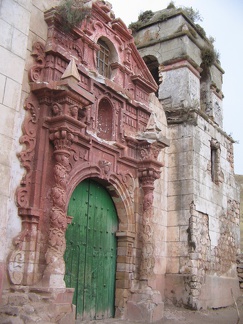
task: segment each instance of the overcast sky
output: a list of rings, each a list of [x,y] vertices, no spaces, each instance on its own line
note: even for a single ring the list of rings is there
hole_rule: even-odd
[[[225,72],[223,79],[223,92],[225,97],[223,102],[224,120],[224,129],[226,133],[231,135],[239,144],[234,144],[235,160],[235,174],[243,174],[243,84],[242,80],[243,76],[243,69],[242,65],[243,57],[243,0],[174,0],[175,6],[190,6],[199,11],[203,19],[199,24],[205,29],[207,36],[211,36],[215,38],[215,48],[220,52],[220,57],[221,65]],[[131,22],[136,22],[139,14],[147,10],[157,11],[166,8],[170,1],[162,0],[108,0],[112,5],[116,18],[120,17],[127,25]]]

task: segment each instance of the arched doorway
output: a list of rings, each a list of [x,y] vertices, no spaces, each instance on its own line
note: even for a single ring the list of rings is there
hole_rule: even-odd
[[[91,179],[87,179],[79,184],[75,189],[71,197],[68,208],[68,213],[73,219],[66,232],[66,244],[65,261],[66,267],[65,280],[67,287],[71,287],[75,288],[73,302],[76,306],[76,313],[78,318],[85,320],[108,318],[114,316],[115,279],[116,263],[116,233],[118,226],[118,222],[116,210],[113,202],[109,194],[103,186]]]

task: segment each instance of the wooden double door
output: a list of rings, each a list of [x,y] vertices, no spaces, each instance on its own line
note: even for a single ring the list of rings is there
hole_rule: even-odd
[[[115,282],[116,262],[116,250],[117,246],[116,233],[118,226],[118,222],[116,210],[113,202],[109,194],[103,186],[92,180],[88,179],[80,183],[75,189],[71,197],[68,208],[68,215],[73,217],[72,223],[68,227],[66,233],[66,250],[64,258],[66,266],[65,279],[67,287],[75,288],[73,302],[76,306],[76,310],[77,318],[84,320],[100,319],[105,318],[114,317]]]

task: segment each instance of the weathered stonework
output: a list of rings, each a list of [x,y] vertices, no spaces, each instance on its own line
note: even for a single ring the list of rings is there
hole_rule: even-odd
[[[242,253],[238,255],[237,258],[237,270],[239,279],[239,283],[240,289],[243,289],[243,257]]]
[[[243,175],[235,175],[236,180],[240,188],[240,236],[241,240],[240,244],[241,252],[243,249]]]
[[[93,178],[105,185],[115,203],[120,225],[117,234],[116,315],[124,319],[135,317],[126,303],[131,297],[131,289],[136,295],[135,308],[141,301],[145,307],[136,314],[140,318],[142,313],[150,322],[160,319],[163,314],[162,294],[158,291],[154,271],[156,263],[153,230],[153,201],[154,181],[159,179],[162,165],[159,159],[160,152],[168,145],[168,141],[152,117],[150,107],[150,93],[156,90],[156,85],[135,47],[130,33],[122,21],[113,19],[109,5],[98,1],[92,4],[92,17],[83,21],[82,25],[67,32],[63,32],[59,15],[54,8],[45,13],[45,20],[48,26],[47,42],[33,42],[32,53],[34,63],[29,69],[30,93],[27,97],[25,107],[27,112],[23,125],[23,135],[20,140],[25,146],[19,156],[22,166],[26,172],[16,193],[20,217],[22,217],[22,231],[14,240],[14,247],[10,255],[8,270],[11,284],[35,287],[40,292],[50,288],[54,293],[62,289],[65,294],[66,288],[64,280],[65,269],[64,254],[66,247],[65,232],[72,218],[67,215],[67,208],[70,197],[76,185],[86,178]],[[97,72],[95,58],[99,49],[97,42],[102,36],[110,43],[112,55],[112,75],[109,80]],[[153,295],[157,295],[152,312],[150,305]],[[148,295],[140,294],[141,290],[148,290]],[[154,289],[148,281],[154,283]]]
[[[239,250],[239,194],[237,186],[234,180],[233,161],[233,139],[222,131],[222,77],[223,71],[217,62],[206,68],[202,60],[201,51],[208,44],[208,40],[200,34],[195,25],[180,11],[166,9],[156,13],[135,32],[134,37],[140,53],[151,69],[157,66],[159,75],[157,82],[159,86],[158,97],[166,112],[171,144],[167,151],[169,160],[168,167],[167,256],[165,297],[178,305],[185,305],[195,309],[226,305],[232,302],[230,287],[234,290],[235,295],[239,295],[236,267],[236,256]],[[167,19],[159,19],[164,15]]]
[[[136,320],[151,323],[162,319],[165,301],[170,300],[175,304],[193,308],[222,307],[232,304],[231,289],[236,297],[239,292],[238,273],[242,287],[241,265],[236,263],[236,256],[239,252],[239,192],[234,179],[233,139],[222,131],[222,69],[217,62],[206,71],[202,63],[200,52],[206,41],[183,13],[177,14],[164,21],[155,21],[134,34],[138,52],[131,33],[120,19],[116,19],[109,3],[102,1],[84,1],[92,12],[75,27],[64,30],[56,7],[61,1],[37,1],[21,6],[13,1],[2,0],[0,9],[14,8],[13,18],[2,23],[6,31],[12,26],[23,33],[18,50],[14,47],[4,53],[4,57],[15,69],[0,70],[0,80],[6,85],[4,94],[0,85],[1,108],[5,119],[11,120],[11,127],[3,126],[0,138],[3,149],[0,164],[6,179],[0,194],[2,203],[0,233],[2,248],[0,254],[0,290],[3,294],[0,312],[4,319],[24,322],[35,321],[58,323],[74,323],[75,307],[72,303],[73,289],[67,288],[64,280],[65,270],[66,231],[72,222],[72,215],[68,215],[68,205],[74,190],[84,179],[93,179],[106,189],[114,203],[118,219],[115,284],[115,317],[125,320]],[[104,42],[111,54],[106,77],[98,67],[98,54]],[[1,50],[9,48],[10,44],[1,44]],[[157,66],[156,74],[148,69]],[[19,22],[19,12],[25,18]]]

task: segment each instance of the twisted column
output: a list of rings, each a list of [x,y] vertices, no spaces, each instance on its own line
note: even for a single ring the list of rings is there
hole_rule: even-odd
[[[152,221],[153,219],[153,201],[154,181],[159,178],[160,173],[152,168],[146,168],[148,169],[139,170],[139,179],[144,193],[143,200],[143,205],[142,228],[141,232],[142,244],[142,248],[140,270],[140,280],[146,280],[153,276],[153,272],[155,261],[154,255],[154,251],[153,234],[154,234]]]
[[[50,134],[50,139],[54,145],[54,151],[55,165],[53,170],[55,182],[51,190],[52,207],[50,213],[50,223],[48,245],[47,251],[45,256],[47,265],[43,277],[43,284],[51,288],[56,287],[60,288],[65,287],[64,277],[65,271],[65,263],[63,258],[66,247],[65,233],[68,223],[68,219],[66,213],[66,203],[67,205],[66,191],[68,176],[70,169],[69,156],[70,158],[70,149],[73,139],[73,135],[69,132],[65,130],[58,130]]]

